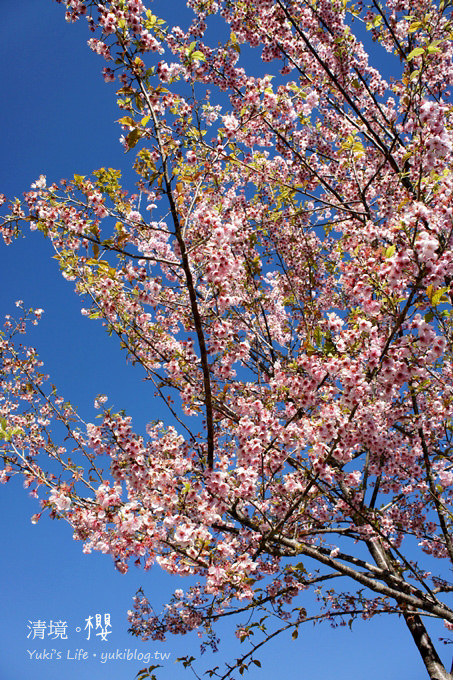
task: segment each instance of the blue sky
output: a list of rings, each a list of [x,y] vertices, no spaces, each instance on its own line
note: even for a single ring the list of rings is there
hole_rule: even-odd
[[[132,680],[145,661],[121,659],[124,652],[167,656],[159,679],[182,680],[193,676],[174,663],[178,656],[197,655],[199,642],[196,636],[170,638],[165,643],[141,642],[127,634],[126,612],[138,587],[142,586],[157,610],[183,581],[155,569],[147,573],[132,569],[125,576],[118,573],[108,555],[82,555],[82,544],[72,540],[72,530],[64,523],[45,519],[33,526],[29,518],[38,509],[17,478],[0,489],[0,576],[0,679],[69,680]],[[90,36],[83,21],[71,26],[65,23],[63,7],[49,0],[1,0],[2,20],[0,24],[1,141],[0,192],[17,197],[42,173],[51,181],[76,174],[88,174],[97,167],[123,167],[133,162],[117,141],[122,131],[114,121],[120,116],[115,103],[115,85],[105,85],[100,73],[104,62],[85,46]],[[149,386],[141,381],[140,370],[125,366],[124,357],[114,341],[105,336],[100,325],[80,316],[80,302],[72,291],[73,286],[61,278],[47,242],[36,232],[6,248],[0,243],[0,314],[15,313],[14,300],[23,299],[26,305],[46,309],[42,322],[25,340],[37,347],[53,382],[64,396],[72,400],[86,419],[94,419],[93,400],[97,393],[108,393],[110,402],[130,413],[138,430],[149,420],[163,416]],[[407,631],[399,620],[379,619],[347,629],[333,630],[324,625],[302,629],[296,643],[285,637],[277,638],[260,656],[264,669],[250,672],[248,678],[266,680],[278,674],[289,680],[366,678],[370,680],[422,680],[427,676]],[[211,666],[232,658],[241,651],[228,624],[221,629],[222,645]],[[106,641],[84,629],[88,618],[109,615],[111,624]],[[50,621],[66,623],[66,640],[48,634]],[[46,623],[44,638],[34,637],[37,620]],[[172,12],[184,12],[182,0],[173,0]],[[104,653],[119,654],[119,658],[102,663]],[[206,657],[199,668],[211,667]]]

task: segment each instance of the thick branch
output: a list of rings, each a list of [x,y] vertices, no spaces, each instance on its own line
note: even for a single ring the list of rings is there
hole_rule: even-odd
[[[213,467],[214,455],[214,430],[213,405],[208,357],[208,353],[203,330],[201,316],[198,308],[196,292],[182,230],[171,186],[171,179],[168,168],[168,160],[160,134],[158,121],[151,101],[147,91],[139,77],[136,78],[151,114],[153,120],[156,138],[161,154],[163,166],[163,176],[166,192],[170,205],[170,209],[175,229],[175,234],[181,255],[182,265],[184,271],[194,325],[200,352],[200,359],[203,373],[204,399],[206,411],[207,445],[207,461],[209,469]]]
[[[452,675],[447,672],[439,657],[430,637],[428,634],[421,618],[418,614],[411,614],[403,612],[404,619],[418,649],[427,670],[431,680],[452,680]]]

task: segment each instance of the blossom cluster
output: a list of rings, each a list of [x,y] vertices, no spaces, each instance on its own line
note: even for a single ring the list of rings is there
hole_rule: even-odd
[[[24,220],[51,240],[64,277],[73,281],[87,318],[100,319],[165,404],[173,423],[150,422],[145,433],[135,433],[131,416],[113,412],[104,396],[97,399],[98,423],[81,423],[74,409],[52,391],[46,394],[36,351],[14,348],[16,336],[41,317],[38,309],[16,322],[9,318],[0,344],[1,372],[5,387],[0,403],[1,482],[20,472],[32,487],[48,487],[41,509],[68,520],[85,550],[110,554],[123,573],[132,559],[148,568],[155,562],[172,574],[199,576],[201,582],[185,593],[178,591],[161,618],[155,615],[144,595],[137,598],[131,625],[144,636],[162,639],[166,632],[188,632],[236,608],[272,606],[280,619],[306,620],[292,605],[302,590],[342,574],[361,584],[358,595],[326,594],[324,618],[360,611],[365,619],[380,611],[421,610],[453,623],[452,609],[435,596],[435,580],[415,560],[404,557],[404,546],[416,540],[420,553],[453,562],[451,535],[453,378],[452,108],[446,88],[453,80],[450,54],[452,42],[444,10],[425,0],[389,2],[386,22],[368,8],[361,15],[376,39],[402,57],[403,73],[389,83],[373,66],[348,17],[349,3],[323,1],[310,6],[297,2],[190,2],[196,18],[188,29],[169,28],[138,0],[66,1],[70,21],[86,14],[97,36],[88,45],[111,65],[104,68],[104,80],[119,79],[122,139],[138,179],[131,196],[122,186],[120,173],[108,167],[53,185],[42,175],[19,202],[3,203],[2,236],[9,244]],[[278,77],[252,74],[240,54],[242,45],[259,48],[266,69],[278,66]],[[50,436],[53,423],[64,427],[86,469],[85,473]],[[216,48],[208,44],[209,28],[224,21],[227,36]],[[309,574],[299,559],[317,560],[321,570]],[[252,636],[246,624],[237,631],[241,640]],[[48,472],[41,463],[42,453],[52,462]],[[361,595],[364,587],[375,591],[376,598]]]

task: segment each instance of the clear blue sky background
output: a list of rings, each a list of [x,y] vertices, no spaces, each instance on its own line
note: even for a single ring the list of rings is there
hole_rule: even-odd
[[[195,636],[169,638],[165,643],[141,642],[127,634],[126,611],[137,588],[142,586],[158,610],[174,590],[185,583],[156,569],[146,573],[133,569],[125,576],[118,573],[108,555],[82,555],[82,544],[72,540],[72,531],[66,524],[45,519],[34,527],[29,518],[38,508],[17,479],[0,488],[0,680],[89,680],[132,680],[144,662],[120,659],[101,664],[101,652],[161,653],[169,655],[159,677],[168,680],[182,680],[193,676],[174,663],[178,656],[197,655],[199,642]],[[88,174],[97,167],[123,167],[134,161],[132,155],[125,156],[118,140],[120,134],[114,84],[105,85],[100,73],[104,62],[85,46],[89,35],[85,22],[67,26],[63,8],[50,0],[0,0],[0,107],[1,141],[0,192],[19,197],[42,172],[51,181],[77,174]],[[14,300],[23,299],[25,304],[46,309],[42,322],[25,340],[37,347],[52,379],[63,395],[77,404],[83,417],[94,419],[93,400],[97,393],[106,393],[118,408],[124,407],[133,417],[137,429],[162,414],[149,386],[141,381],[140,370],[125,366],[124,358],[113,340],[104,336],[101,326],[80,316],[80,302],[72,291],[73,286],[61,278],[47,242],[35,233],[7,248],[0,243],[0,314],[15,313]],[[302,629],[296,643],[285,637],[275,640],[259,655],[264,667],[248,673],[252,680],[284,677],[288,680],[349,680],[362,677],[371,680],[423,680],[427,676],[406,629],[398,619],[379,619],[334,631],[325,625]],[[66,621],[68,640],[27,638],[29,621]],[[221,628],[222,644],[212,663],[204,656],[200,669],[230,659],[243,650],[233,638],[231,625]],[[112,627],[106,643],[92,635],[88,641],[84,623],[89,616],[110,614]],[[174,17],[181,12],[181,25],[185,11],[182,0],[167,3]],[[27,650],[38,653],[55,651],[52,659],[31,659]],[[88,660],[74,660],[78,649],[88,651]],[[442,627],[436,628],[437,635],[445,633]]]

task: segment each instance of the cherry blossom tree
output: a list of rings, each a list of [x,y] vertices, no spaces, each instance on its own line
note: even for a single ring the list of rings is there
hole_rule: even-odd
[[[194,21],[183,28],[169,24],[139,0],[60,0],[69,23],[84,17],[92,34],[87,45],[105,60],[104,80],[116,83],[125,158],[137,175],[131,193],[123,188],[120,170],[105,168],[57,184],[41,176],[19,201],[3,198],[2,236],[8,245],[27,224],[51,241],[62,272],[84,301],[83,315],[102,321],[168,409],[168,422],[150,422],[145,435],[134,432],[130,415],[110,409],[106,396],[97,397],[98,421],[86,424],[43,374],[37,352],[16,340],[42,313],[19,304],[20,316],[8,316],[0,339],[2,390],[0,405],[1,481],[20,473],[41,504],[39,513],[66,519],[87,551],[110,553],[121,572],[134,560],[148,569],[155,561],[169,573],[195,576],[197,584],[176,593],[162,615],[155,614],[144,593],[138,593],[130,617],[132,631],[146,639],[200,629],[209,645],[216,646],[215,621],[238,613],[237,637],[250,643],[241,659],[211,674],[226,679],[258,662],[256,651],[271,637],[288,630],[295,637],[304,622],[322,620],[337,624],[395,614],[410,631],[431,680],[451,679],[425,626],[432,617],[453,630],[449,575],[453,560],[453,363],[453,221],[452,3],[448,0],[388,0],[384,7],[374,0],[188,0]],[[394,65],[383,74],[372,65],[386,50]],[[306,590],[313,589],[320,607],[310,612],[302,606]]]

